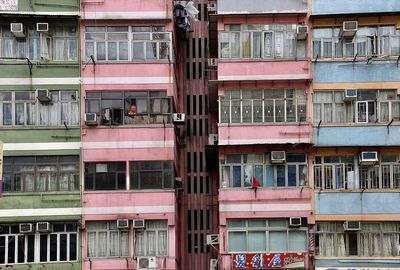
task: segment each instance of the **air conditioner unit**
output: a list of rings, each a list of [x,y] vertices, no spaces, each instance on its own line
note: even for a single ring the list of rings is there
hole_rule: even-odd
[[[43,103],[50,102],[52,100],[51,95],[51,94],[48,89],[36,89],[36,97],[39,101]]]
[[[36,230],[37,232],[46,233],[51,232],[51,224],[48,222],[40,222],[36,223]]]
[[[361,152],[360,157],[360,164],[363,165],[372,165],[378,162],[378,153],[374,151],[372,152]]]
[[[97,126],[98,124],[97,114],[95,113],[85,113],[85,124],[88,126]]]
[[[217,10],[217,5],[214,3],[211,3],[207,4],[207,11],[210,12],[216,12]]]
[[[208,66],[211,67],[217,67],[218,63],[216,58],[209,58],[208,61]]]
[[[356,100],[357,96],[357,89],[345,89],[344,97],[344,101],[351,101]]]
[[[143,219],[134,219],[133,222],[133,228],[138,229],[146,228],[145,227],[145,220]]]
[[[289,226],[292,227],[300,227],[301,225],[301,217],[290,217],[289,220]]]
[[[341,29],[340,34],[343,37],[353,37],[357,31],[358,27],[358,22],[356,21],[344,21]]]
[[[218,270],[218,259],[210,259],[210,268],[208,269],[213,270]]]
[[[208,145],[218,145],[218,134],[209,134],[208,141]]]
[[[304,25],[298,25],[297,28],[297,39],[300,40],[305,40],[307,38],[308,32],[308,26]]]
[[[361,229],[360,222],[361,221],[345,221],[344,224],[344,230],[347,231],[357,231]]]
[[[173,123],[176,125],[181,125],[185,123],[185,114],[183,113],[174,113],[173,116]]]
[[[23,224],[19,224],[19,229],[20,233],[33,233],[33,230],[34,228],[32,223],[21,223]]]
[[[36,31],[39,32],[45,32],[45,33],[49,32],[49,24],[47,23],[37,23],[36,26]]]
[[[157,266],[156,257],[137,257],[137,269],[153,269],[157,268]]]
[[[18,38],[25,38],[25,34],[24,27],[22,23],[11,23],[10,26],[10,30],[13,35]]]
[[[287,160],[286,159],[285,151],[272,151],[271,154],[271,159],[270,157],[271,163],[283,163]]]
[[[129,229],[129,220],[127,219],[117,219],[117,228],[120,229]]]
[[[211,235],[206,235],[206,244],[209,245],[218,245],[219,243],[219,235],[217,234],[209,234]]]

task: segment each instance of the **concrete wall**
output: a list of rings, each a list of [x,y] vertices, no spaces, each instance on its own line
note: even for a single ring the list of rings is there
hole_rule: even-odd
[[[400,126],[396,125],[386,126],[388,125],[372,126],[347,126],[321,126],[319,129],[314,126],[314,145],[318,147],[329,146],[329,147],[338,146],[395,146],[400,145]]]
[[[299,0],[283,0],[279,1],[271,0],[250,0],[246,1],[236,0],[219,0],[217,6],[217,14],[239,14],[262,13],[307,13],[307,1]]]
[[[390,12],[396,12],[400,11],[400,2],[397,0],[359,0],[355,1],[341,0],[312,0],[312,15],[338,14],[344,14],[367,13]]]

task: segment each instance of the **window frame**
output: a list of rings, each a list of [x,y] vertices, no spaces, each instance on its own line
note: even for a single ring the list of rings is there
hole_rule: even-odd
[[[126,190],[126,180],[127,182],[126,173],[126,162],[122,161],[104,162],[97,161],[95,162],[85,162],[84,165],[85,170],[84,177],[84,192],[101,191],[111,191]],[[96,179],[96,175],[100,178],[100,176],[105,174],[106,178],[110,177],[114,175],[114,189],[98,189],[97,184],[101,179]],[[124,180],[124,185],[119,187],[119,177]],[[111,165],[115,166],[114,171],[110,172],[108,168],[110,164]],[[88,189],[88,181],[91,181],[90,189]],[[104,170],[104,164],[106,167],[106,172],[100,170]],[[119,169],[120,165],[124,169]]]
[[[145,256],[143,257],[150,256],[163,257],[167,257],[169,252],[168,249],[169,240],[168,225],[168,221],[166,220],[145,220],[145,228],[142,230],[134,230],[134,239],[133,248],[135,255],[135,256],[140,257]],[[155,246],[157,251],[156,254],[148,254],[148,250],[147,248],[149,240],[148,239],[148,232],[153,232],[156,234],[155,238],[156,244]],[[165,232],[166,236],[166,254],[161,254],[159,248],[159,233],[161,232]],[[143,233],[144,253],[135,252],[137,251],[136,243],[137,235],[138,234],[140,234],[138,233]],[[148,225],[153,222],[163,222],[165,225],[165,227],[159,228],[152,228]]]
[[[175,177],[174,168],[174,160],[160,160],[156,161],[151,160],[151,161],[129,161],[130,173],[130,190],[138,190],[161,189],[174,189],[174,175]],[[161,173],[161,187],[152,188],[148,188],[142,187],[142,180],[141,173]],[[151,165],[160,165],[160,168],[155,169],[151,169],[141,168],[141,166],[153,164]],[[170,177],[170,186],[166,185],[168,174]],[[137,182],[137,188],[134,184],[135,178],[135,173],[138,177]],[[136,166],[133,164],[137,164]]]

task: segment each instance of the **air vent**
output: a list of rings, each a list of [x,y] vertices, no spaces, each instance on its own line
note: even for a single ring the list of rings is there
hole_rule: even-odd
[[[37,232],[46,233],[51,232],[51,224],[48,222],[38,222],[36,225],[36,230]]]
[[[38,23],[37,22],[36,27],[37,32],[43,32],[47,33],[49,30],[49,24],[47,23]]]
[[[137,269],[153,269],[157,268],[156,257],[137,257]]]
[[[127,219],[117,219],[117,228],[120,229],[129,229],[129,220]]]
[[[173,123],[176,125],[183,125],[185,122],[185,114],[183,113],[174,113],[173,116]]]
[[[137,219],[133,220],[133,228],[138,229],[146,228],[145,227],[145,220],[143,219]]]
[[[218,134],[209,134],[208,141],[208,145],[218,145]]]
[[[357,231],[361,229],[360,222],[361,221],[345,221],[344,224],[344,230],[349,231]]]
[[[20,233],[33,233],[33,224],[31,223],[22,223],[24,224],[19,224],[19,229]]]
[[[271,154],[271,163],[284,163],[286,159],[285,151],[272,151]]]

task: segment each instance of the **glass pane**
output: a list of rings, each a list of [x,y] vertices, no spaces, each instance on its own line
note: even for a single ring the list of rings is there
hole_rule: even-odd
[[[228,251],[231,252],[236,252],[247,251],[246,242],[246,233],[244,232],[228,232]]]
[[[307,235],[305,231],[289,231],[289,251],[298,252],[306,252],[307,250]]]
[[[248,232],[248,251],[251,252],[259,252],[266,251],[266,235],[265,231],[252,231]]]
[[[287,234],[286,232],[282,232],[270,231],[269,234],[269,241],[270,245],[269,247],[269,251],[274,252],[280,252],[287,251]]]

